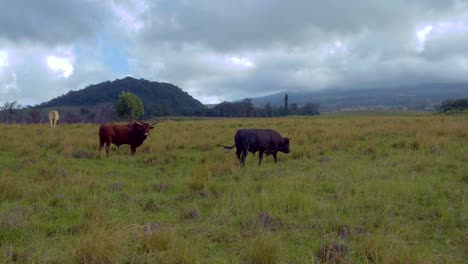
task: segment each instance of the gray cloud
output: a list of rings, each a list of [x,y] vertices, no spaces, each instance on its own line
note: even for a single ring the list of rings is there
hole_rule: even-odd
[[[463,17],[468,10],[466,5],[459,1],[360,1],[255,1],[217,2],[207,1],[188,2],[184,1],[162,1],[152,7],[142,39],[152,45],[164,45],[183,55],[177,59],[192,61],[167,67],[174,73],[182,73],[176,76],[160,70],[160,75],[179,81],[186,88],[202,87],[209,94],[221,94],[226,98],[238,98],[261,95],[270,91],[323,89],[329,87],[354,87],[371,83],[376,84],[465,79],[458,69],[448,73],[450,59],[443,59],[452,54],[463,55],[462,41],[453,38],[467,38],[468,31],[442,34],[442,38],[453,39],[441,41],[428,37],[425,44],[419,43],[416,32],[429,24]],[[228,56],[251,56],[256,66],[240,74],[227,70],[220,62],[215,70],[201,61],[194,61],[189,52],[185,54],[184,45],[196,43],[199,49],[196,54],[205,53],[224,54]],[[164,61],[170,60],[165,54],[154,55]],[[435,63],[428,58],[440,54]]]
[[[421,20],[437,17],[443,17],[452,13],[456,7],[455,1],[370,1],[366,0],[350,1],[333,0],[329,1],[320,1],[300,0],[292,2],[288,1],[273,1],[269,0],[253,1],[244,0],[238,1],[160,1],[153,6],[147,18],[148,27],[144,36],[151,42],[168,42],[176,45],[181,42],[196,43],[201,43],[213,49],[223,50],[231,50],[255,48],[260,48],[274,44],[297,45],[301,46],[306,41],[320,41],[325,37],[334,37],[358,33],[363,30],[384,31],[393,35],[403,31],[408,31],[416,20]],[[437,14],[429,16],[428,12]]]
[[[173,83],[206,102],[237,99],[262,95],[281,90],[314,90],[335,87],[351,88],[371,85],[377,88],[384,85],[438,81],[467,81],[468,54],[465,48],[468,44],[468,3],[461,0],[374,1],[370,0],[343,1],[339,0],[321,1],[299,0],[291,2],[283,0],[235,1],[135,0],[73,1],[49,1],[10,1],[2,6],[0,14],[0,101],[15,100],[39,103],[73,89],[82,88],[88,84],[125,77],[114,69],[128,69],[128,73],[136,77]],[[45,64],[47,55],[68,58],[73,67],[73,74],[67,78],[60,77]],[[418,37],[417,33],[425,28],[427,32]],[[8,55],[2,65],[2,52]]]
[[[46,43],[50,45],[55,45],[63,43],[69,43],[81,38],[91,37],[96,33],[97,29],[105,27],[106,20],[105,17],[111,14],[106,7],[99,1],[71,1],[49,0],[33,1],[19,0],[3,2],[0,11],[0,38],[6,39],[16,42],[33,42]]]
[[[99,82],[113,78],[120,77],[111,73],[102,63],[84,60],[81,65],[75,65],[73,73],[69,78],[62,78],[60,72],[54,71],[47,66],[47,61],[45,55],[56,54],[56,49],[52,49],[41,47],[30,48],[22,47],[20,49],[9,54],[17,59],[11,61],[11,65],[4,70],[0,70],[0,101],[18,101],[22,104],[27,105],[32,105],[49,100],[53,98],[66,93],[71,90],[78,90],[89,84]],[[91,49],[85,48],[91,53]]]

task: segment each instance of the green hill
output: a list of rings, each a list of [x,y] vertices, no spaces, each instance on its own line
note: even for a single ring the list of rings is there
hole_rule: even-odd
[[[167,83],[152,82],[144,79],[137,79],[130,77],[103,82],[98,84],[90,85],[81,90],[75,91],[71,91],[66,94],[43,103],[36,107],[40,108],[65,107],[90,107],[105,103],[111,103],[115,104],[118,100],[119,94],[123,91],[128,91],[137,95],[144,104],[145,112],[146,117],[156,116],[179,115],[187,116],[196,115],[203,112],[205,108],[203,104],[178,87],[174,85]]]

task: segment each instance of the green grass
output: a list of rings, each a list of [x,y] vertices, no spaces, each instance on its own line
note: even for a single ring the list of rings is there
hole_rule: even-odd
[[[371,117],[374,116],[425,116],[432,115],[437,112],[433,111],[403,110],[353,110],[355,111],[350,110],[350,111],[328,112],[324,112],[320,115],[327,116],[334,116],[343,117],[347,116],[352,117],[367,116]]]
[[[98,155],[98,125],[60,125],[54,130],[45,125],[0,125],[0,257],[4,262],[77,263],[369,263],[464,263],[468,256],[468,120],[466,116],[333,116],[262,119],[191,119],[167,120],[157,125],[133,158],[128,146],[112,147],[109,159]],[[233,150],[229,154],[216,144],[231,145],[237,128],[274,128],[291,139],[291,154],[279,153],[277,165],[268,155],[261,166],[257,165],[258,156],[248,155],[246,168],[241,168]]]

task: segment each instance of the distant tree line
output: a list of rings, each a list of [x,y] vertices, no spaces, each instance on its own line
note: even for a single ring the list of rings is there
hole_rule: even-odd
[[[48,123],[48,112],[51,110],[58,110],[60,115],[60,123],[102,123],[118,121],[127,121],[140,118],[147,119],[157,116],[168,116],[172,114],[160,109],[161,112],[152,111],[152,115],[147,115],[143,109],[143,105],[137,96],[129,92],[122,92],[118,103],[99,103],[91,107],[87,106],[43,108],[38,108],[29,106],[23,107],[15,101],[11,102],[5,102],[0,108],[0,123]],[[300,106],[294,103],[290,105],[286,94],[284,106],[276,107],[268,103],[263,107],[254,107],[251,99],[247,98],[238,102],[223,102],[212,108],[206,108],[193,112],[187,113],[181,116],[229,117],[275,117],[291,115],[319,115],[319,105],[310,103]]]
[[[445,113],[457,111],[466,111],[464,110],[468,109],[468,98],[462,98],[457,100],[453,99],[448,99],[442,102],[439,108],[440,108],[440,111]]]
[[[247,98],[239,102],[229,102],[225,101],[215,106],[211,109],[206,110],[205,116],[214,117],[275,117],[291,115],[319,115],[319,105],[310,103],[300,106],[294,103],[289,105],[288,102],[288,97],[286,93],[285,98],[285,102],[284,106],[276,107],[268,103],[263,107],[254,107],[251,99]]]
[[[92,107],[57,107],[52,109],[58,110],[60,115],[60,123],[102,123],[114,121],[117,117],[115,107],[115,105],[111,103],[102,103]],[[23,107],[15,101],[11,102],[6,101],[0,108],[0,123],[21,123],[25,124],[40,123],[48,123],[48,112],[53,108],[36,108],[29,106]]]

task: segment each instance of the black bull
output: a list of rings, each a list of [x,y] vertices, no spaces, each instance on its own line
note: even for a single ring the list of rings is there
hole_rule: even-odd
[[[286,153],[290,153],[289,142],[290,140],[287,138],[283,138],[277,131],[270,129],[243,129],[237,131],[234,138],[236,143],[232,146],[228,146],[220,145],[223,147],[230,150],[236,147],[236,154],[241,163],[241,167],[245,165],[246,157],[249,151],[255,154],[255,152],[259,151],[259,164],[260,166],[264,153],[268,155],[272,154],[276,163],[277,161],[277,153],[278,151]]]

